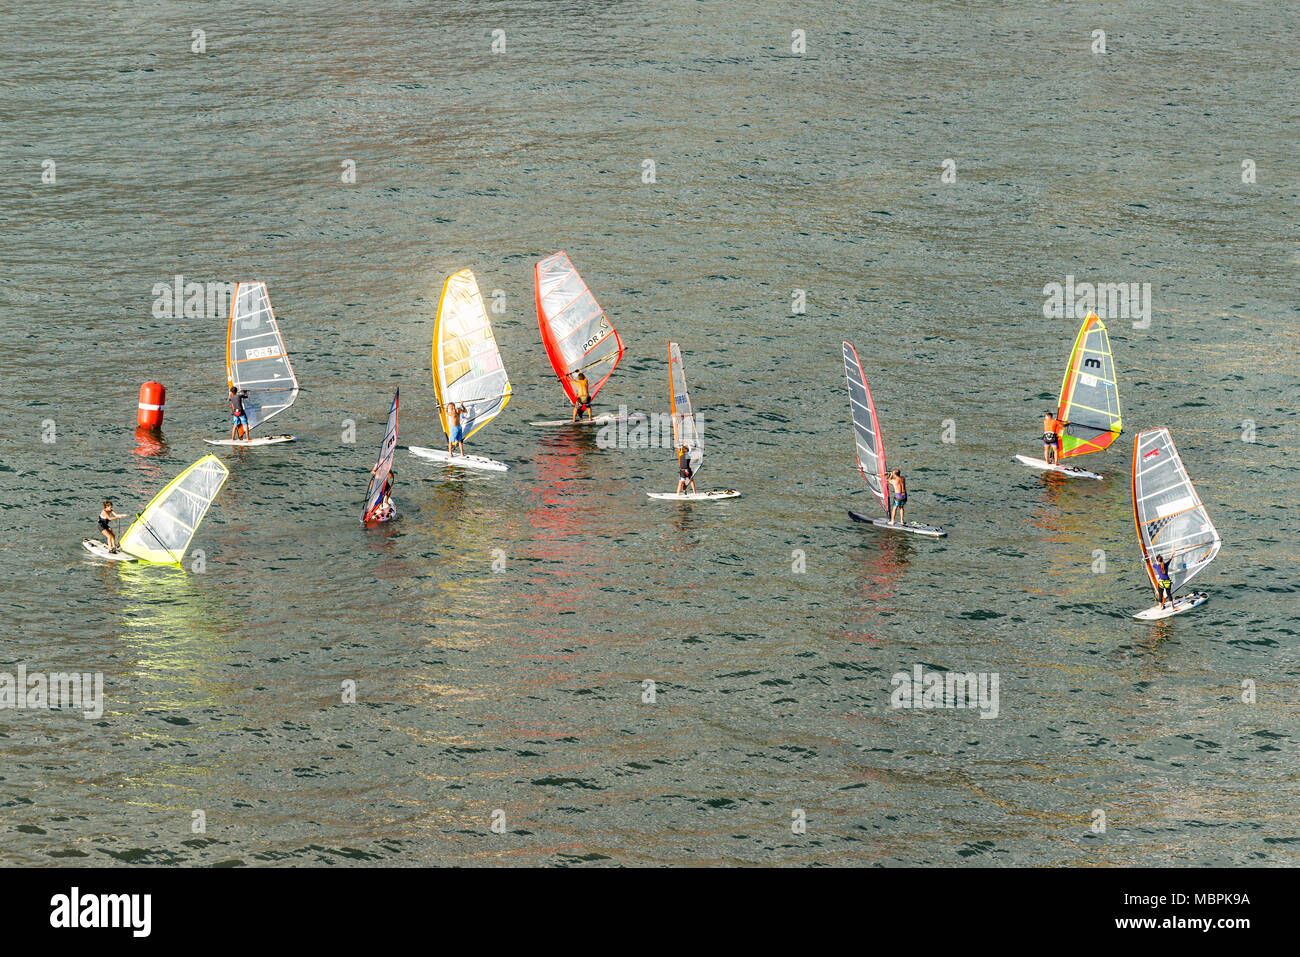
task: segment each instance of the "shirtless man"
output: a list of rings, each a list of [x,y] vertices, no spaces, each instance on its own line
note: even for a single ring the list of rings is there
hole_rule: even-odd
[[[241,425],[245,438],[248,433],[248,420],[243,400],[249,396],[247,390],[240,390],[232,384],[229,391],[228,402],[233,420],[231,437],[232,441],[240,438]]]
[[[461,418],[467,411],[463,404],[459,405],[453,401],[448,401],[445,408],[449,428],[448,443],[448,457],[453,455],[453,446],[459,446],[459,455],[464,456],[463,439],[463,426]]]
[[[906,484],[900,469],[894,469],[888,474],[889,500],[889,518],[890,524],[902,524],[904,520],[904,508],[907,498]]]
[[[1057,454],[1060,443],[1060,431],[1064,424],[1057,420],[1053,412],[1048,411],[1043,413],[1043,428],[1044,460],[1050,465],[1055,465],[1057,461]]]
[[[578,371],[569,377],[575,382],[576,399],[574,403],[572,422],[576,423],[580,414],[585,410],[588,422],[592,420],[591,401],[588,382],[583,371]]]
[[[696,492],[693,480],[693,472],[690,462],[690,449],[683,445],[678,451],[679,481],[677,488],[677,494],[683,494],[688,484],[692,493]]]
[[[111,521],[117,520],[123,517],[114,512],[111,500],[105,500],[98,518],[98,522],[101,533],[105,536],[110,552],[117,553],[118,549],[116,537],[110,525]]]

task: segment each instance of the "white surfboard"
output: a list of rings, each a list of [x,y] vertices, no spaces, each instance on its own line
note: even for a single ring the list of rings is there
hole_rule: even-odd
[[[446,450],[412,446],[407,449],[414,455],[450,466],[456,467],[503,472],[510,468],[507,464],[480,456],[468,455],[453,455],[449,456]]]
[[[892,523],[883,518],[866,516],[849,509],[848,514],[855,521],[879,527],[931,537],[947,537],[947,531],[941,528],[914,522],[907,522],[899,524]]]
[[[99,558],[110,561],[125,562],[132,562],[137,561],[135,557],[122,551],[112,552],[105,543],[89,539],[83,539],[82,546]]]
[[[1162,609],[1158,606],[1154,606],[1143,611],[1136,613],[1131,617],[1141,620],[1161,620],[1184,612],[1203,604],[1208,598],[1208,594],[1203,592],[1177,597],[1175,601]]]
[[[529,423],[532,427],[553,428],[573,426],[577,427],[582,426],[590,427],[595,426],[602,426],[615,423],[641,421],[647,417],[643,414],[632,414],[624,416],[606,414],[597,416],[590,420],[580,417],[576,422],[566,419],[533,421]]]
[[[678,501],[708,501],[740,497],[741,493],[733,489],[723,490],[719,489],[705,492],[685,493],[647,493],[648,497],[652,499]]]
[[[1042,459],[1036,459],[1023,455],[1015,455],[1016,460],[1027,466],[1045,471],[1051,471],[1075,478],[1087,478],[1099,480],[1103,479],[1102,475],[1080,468],[1069,466],[1062,466],[1058,464],[1050,464]]]
[[[285,435],[260,437],[252,439],[221,440],[205,439],[206,444],[217,446],[252,447],[269,445],[295,441],[295,436]]]

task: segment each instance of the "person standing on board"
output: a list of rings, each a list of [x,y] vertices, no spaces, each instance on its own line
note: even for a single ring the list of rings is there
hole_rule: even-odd
[[[463,438],[463,425],[461,418],[467,411],[463,404],[458,405],[453,401],[447,401],[446,406],[446,415],[449,427],[448,444],[448,457],[453,455],[453,446],[459,446],[459,454],[464,457]]]
[[[231,383],[228,397],[228,401],[233,419],[231,441],[238,439],[241,427],[246,437],[248,433],[248,421],[246,411],[244,407],[243,400],[248,397],[248,391],[239,389]]]
[[[574,402],[573,416],[571,421],[576,423],[580,414],[585,410],[588,422],[592,420],[591,401],[588,382],[583,372],[579,371],[569,376],[575,384],[576,398]]]
[[[1044,460],[1050,465],[1057,465],[1057,453],[1060,443],[1060,432],[1064,424],[1055,417],[1054,413],[1048,411],[1043,413],[1044,417],[1043,424]]]
[[[889,518],[890,524],[904,524],[904,509],[907,498],[906,484],[900,469],[894,469],[888,475],[888,484],[890,492],[890,501]]]
[[[1168,564],[1162,555],[1157,555],[1153,562],[1152,567],[1157,583],[1160,608],[1164,610],[1166,597],[1171,604],[1174,604],[1171,591],[1172,585],[1172,577],[1168,569]]]
[[[690,462],[690,449],[686,446],[681,446],[678,452],[679,478],[677,494],[683,494],[688,484],[692,494],[697,493],[693,480],[693,472]]]
[[[106,539],[110,552],[117,553],[118,549],[116,537],[110,525],[111,521],[117,520],[123,517],[114,512],[111,500],[104,500],[102,509],[98,519],[99,529]]]

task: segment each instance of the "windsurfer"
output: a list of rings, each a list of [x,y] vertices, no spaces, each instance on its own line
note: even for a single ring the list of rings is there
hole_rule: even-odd
[[[900,469],[893,469],[888,475],[888,485],[890,492],[890,504],[889,515],[890,524],[904,524],[904,509],[907,497],[905,480]]]
[[[391,497],[394,482],[395,470],[390,470],[385,479],[377,504],[370,514],[369,520],[388,520],[392,515],[393,507]],[[375,474],[381,463],[376,463],[371,470],[371,475]]]
[[[116,537],[110,525],[111,521],[117,520],[123,517],[114,512],[111,500],[105,500],[98,518],[99,529],[106,539],[110,552],[117,553],[118,549]]]
[[[228,401],[233,420],[231,437],[232,441],[238,439],[241,427],[246,438],[248,434],[248,420],[243,401],[250,394],[245,390],[240,390],[232,383],[229,390]]]
[[[591,404],[592,400],[589,391],[588,381],[581,370],[569,376],[574,381],[576,396],[574,403],[572,421],[576,422],[580,414],[585,410],[588,421],[592,420]]]
[[[683,494],[689,484],[692,494],[696,492],[693,477],[693,470],[690,463],[690,451],[687,446],[683,446],[678,449],[679,481],[677,488],[677,494]]]
[[[463,425],[461,418],[467,411],[463,404],[459,405],[453,401],[447,401],[446,406],[446,414],[449,427],[448,446],[448,456],[453,455],[453,446],[459,446],[459,455],[464,456],[463,439]]]
[[[1043,414],[1043,428],[1044,460],[1050,465],[1055,465],[1060,444],[1060,431],[1064,424],[1056,418],[1054,413],[1046,410]]]
[[[1173,604],[1172,591],[1172,577],[1168,569],[1168,564],[1162,555],[1157,555],[1153,562],[1153,571],[1157,582],[1158,598],[1160,602],[1160,608],[1164,610],[1166,598]]]

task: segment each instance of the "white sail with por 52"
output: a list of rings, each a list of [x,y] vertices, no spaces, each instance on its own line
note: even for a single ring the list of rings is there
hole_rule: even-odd
[[[291,366],[283,339],[272,309],[265,282],[242,282],[236,284],[228,326],[227,353],[228,385],[247,394],[242,401],[248,424],[243,437],[219,440],[206,439],[207,444],[243,447],[276,444],[295,440],[293,435],[252,437],[252,430],[290,407],[298,395],[299,385]]]
[[[616,330],[565,252],[560,251],[535,263],[535,300],[540,333],[551,365],[574,411],[570,419],[534,421],[529,424],[539,427],[598,425],[645,418],[640,414],[592,416],[590,406],[624,356],[624,346]],[[578,384],[575,377],[580,375],[587,381],[587,418],[580,417]]]
[[[445,282],[435,322],[432,349],[433,378],[441,422],[449,441],[447,450],[410,446],[412,454],[450,466],[506,472],[508,465],[485,457],[453,453],[451,447],[452,426],[447,409],[448,402],[461,409],[459,427],[463,443],[499,416],[508,403],[512,389],[475,276],[468,268],[451,275]]]
[[[104,543],[88,539],[83,540],[83,547],[99,557],[115,561],[138,561],[155,564],[180,564],[200,523],[230,472],[215,455],[207,455],[191,465],[160,491],[137,517],[120,541],[118,552],[111,552]]]
[[[675,450],[679,465],[679,490],[672,493],[646,493],[652,499],[684,501],[713,500],[739,497],[740,493],[734,489],[717,489],[705,492],[694,491],[694,479],[702,465],[704,454],[703,444],[687,386],[680,348],[676,342],[669,341],[669,391]]]
[[[1185,469],[1168,428],[1141,431],[1135,438],[1132,469],[1132,498],[1135,526],[1145,568],[1159,604],[1134,615],[1137,619],[1152,620],[1179,614],[1204,602],[1209,597],[1204,592],[1178,597],[1177,592],[1215,559],[1221,547],[1221,540]],[[1170,585],[1168,607],[1163,604],[1156,561],[1163,560]]]

